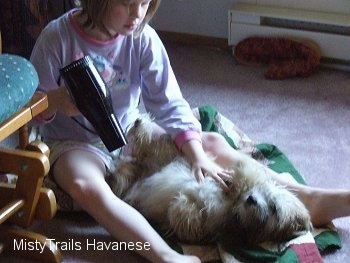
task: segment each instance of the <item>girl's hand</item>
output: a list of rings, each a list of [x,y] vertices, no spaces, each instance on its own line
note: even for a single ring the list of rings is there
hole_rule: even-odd
[[[192,163],[192,168],[196,177],[197,181],[202,182],[206,176],[210,176],[221,185],[221,186],[225,191],[229,190],[226,182],[228,182],[232,181],[233,173],[233,171],[227,170],[224,169],[217,164],[216,165],[215,161],[207,157]]]
[[[48,119],[53,116],[56,112],[61,112],[66,115],[69,116],[76,116],[81,114],[74,103],[68,91],[65,87],[60,87],[52,91],[47,92],[49,108],[48,106],[47,110],[42,113],[42,117]]]
[[[221,185],[224,190],[228,190],[228,185],[224,182],[228,182],[232,181],[233,171],[229,171],[224,169],[216,163],[213,159],[209,158],[204,151],[202,146],[200,142],[196,140],[190,140],[183,145],[182,150],[186,157],[191,161],[193,170],[196,177],[197,181],[202,182],[205,176],[210,176]]]

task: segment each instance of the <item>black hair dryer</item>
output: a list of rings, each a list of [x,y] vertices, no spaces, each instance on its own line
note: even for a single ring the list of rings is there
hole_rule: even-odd
[[[65,82],[66,86],[75,102],[77,107],[81,112],[93,126],[108,150],[111,152],[127,144],[127,141],[125,135],[117,119],[114,114],[111,97],[109,91],[94,65],[92,59],[88,55],[66,66],[59,71]]]

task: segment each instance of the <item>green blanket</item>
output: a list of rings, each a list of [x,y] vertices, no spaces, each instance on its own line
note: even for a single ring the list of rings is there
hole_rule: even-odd
[[[224,237],[217,246],[208,246],[204,247],[198,246],[190,246],[182,245],[181,247],[184,253],[196,254],[201,257],[203,262],[222,262],[226,263],[235,262],[289,262],[322,262],[320,252],[330,248],[341,248],[341,241],[333,225],[331,223],[327,228],[321,229],[315,229],[312,233],[308,233],[293,240],[285,244],[263,244],[258,247],[239,247],[231,245],[229,237]],[[291,174],[296,181],[302,184],[306,184],[305,180],[282,152],[274,145],[266,143],[255,143],[243,132],[224,116],[220,114],[216,108],[210,105],[206,105],[192,110],[200,121],[204,131],[212,131],[217,132],[223,135],[231,146],[242,151],[249,154],[254,158],[265,164],[278,173],[287,172]]]

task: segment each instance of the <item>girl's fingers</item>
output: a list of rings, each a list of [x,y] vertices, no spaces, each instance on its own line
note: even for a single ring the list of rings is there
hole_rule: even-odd
[[[226,182],[232,182],[234,174],[234,171],[232,170],[224,170],[218,173],[218,175]]]
[[[223,177],[222,178],[222,174],[216,173],[208,173],[206,174],[210,176],[217,182],[218,182],[223,189],[224,191],[228,191],[229,188],[228,187],[225,181],[226,177],[227,179],[230,178],[230,179],[233,177],[228,177],[230,176],[226,175]]]
[[[203,182],[204,181],[204,177],[203,173],[201,169],[198,169],[194,171],[195,176],[197,181],[199,182]]]

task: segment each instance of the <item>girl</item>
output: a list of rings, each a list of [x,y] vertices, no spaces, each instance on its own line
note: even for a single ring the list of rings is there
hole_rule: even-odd
[[[135,121],[139,114],[138,106],[141,96],[147,111],[153,115],[158,126],[159,133],[166,132],[172,136],[177,147],[191,160],[193,169],[198,180],[203,180],[204,176],[211,176],[226,189],[225,181],[229,179],[229,173],[221,167],[228,167],[239,161],[239,155],[220,135],[212,133],[202,133],[200,124],[193,115],[190,107],[182,96],[164,47],[156,33],[148,24],[160,3],[160,0],[81,0],[81,8],[75,9],[52,21],[43,31],[39,37],[31,55],[31,60],[37,70],[40,81],[39,90],[47,93],[50,107],[39,117],[43,123],[40,130],[43,139],[50,147],[51,152],[50,159],[52,173],[58,185],[68,193],[78,205],[92,216],[118,240],[133,242],[149,242],[151,249],[140,251],[140,254],[152,262],[200,262],[197,257],[181,255],[171,249],[151,227],[142,215],[114,195],[105,181],[111,166],[113,154],[120,154],[118,150],[111,154],[106,150],[97,134],[93,132],[93,127],[79,112],[72,101],[59,74],[59,69],[86,55],[90,56],[111,92],[114,111],[124,130]],[[265,168],[278,182],[293,189],[309,210],[315,226],[325,224],[337,217],[350,215],[350,190],[323,190],[284,181],[270,169]],[[217,156],[216,163],[207,157],[207,153]]]

